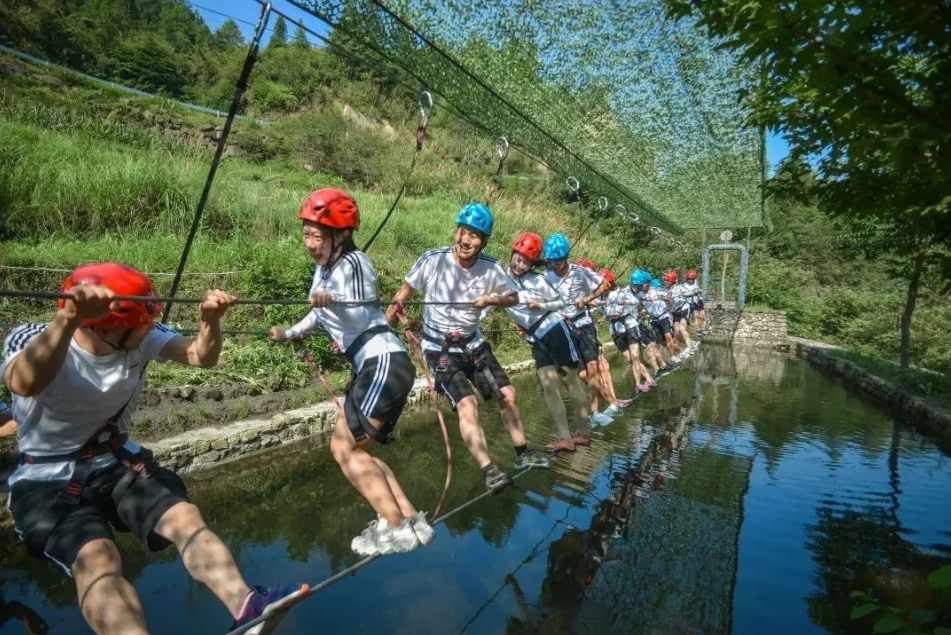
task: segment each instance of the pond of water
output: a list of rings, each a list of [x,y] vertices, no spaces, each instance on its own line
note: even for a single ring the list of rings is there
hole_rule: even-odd
[[[951,461],[942,450],[796,359],[768,353],[748,354],[707,346],[597,434],[591,447],[557,457],[552,470],[532,470],[501,493],[486,498],[447,519],[430,545],[411,553],[380,558],[294,608],[277,633],[368,634],[620,634],[871,633],[871,626],[849,621],[850,591],[875,589],[898,602],[914,601],[928,573],[951,559]],[[311,440],[189,478],[189,490],[211,525],[232,549],[249,583],[318,582],[357,561],[348,543],[374,515],[337,469],[323,440]],[[152,555],[123,538],[124,570],[141,594],[153,633],[224,633],[231,618],[209,591],[189,579],[174,552]],[[0,552],[0,635],[30,633],[26,625],[40,616],[52,633],[87,633],[71,582],[57,569],[8,548]],[[433,412],[424,410],[403,417],[398,442],[380,451],[419,508],[431,511],[441,494],[445,471],[444,445]],[[447,418],[453,438],[454,478],[446,505],[449,510],[484,492],[480,472],[462,446],[452,415]],[[533,375],[515,379],[529,437],[535,446],[547,443],[553,431]],[[505,468],[512,468],[513,452],[492,405],[482,408],[493,457]],[[633,391],[630,377],[614,358],[615,382],[621,396]]]

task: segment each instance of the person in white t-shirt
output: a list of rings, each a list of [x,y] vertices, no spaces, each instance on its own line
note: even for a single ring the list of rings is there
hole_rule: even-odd
[[[504,308],[517,304],[519,288],[497,260],[482,252],[492,232],[494,220],[486,205],[471,202],[457,214],[454,246],[425,252],[409,271],[385,315],[390,323],[396,318],[397,307],[423,291],[426,304],[423,315],[422,348],[433,375],[437,392],[446,396],[458,416],[461,435],[470,453],[482,469],[486,487],[493,491],[512,482],[512,478],[493,463],[487,449],[484,430],[478,419],[478,403],[472,388],[473,384],[485,402],[494,398],[499,404],[501,419],[515,447],[517,469],[532,467],[550,467],[549,457],[528,447],[514,387],[479,330],[483,309],[489,306]]]
[[[688,326],[691,310],[690,305],[685,295],[682,285],[678,284],[678,273],[672,269],[665,272],[662,279],[667,292],[674,324],[674,333],[677,338],[686,345],[683,355],[689,357],[697,349],[688,332]]]
[[[584,378],[589,388],[592,422],[597,425],[609,424],[622,408],[614,392],[610,366],[602,353],[597,329],[590,314],[589,305],[607,291],[608,285],[594,270],[595,265],[585,262],[585,266],[569,263],[567,259],[571,248],[568,239],[563,234],[557,233],[547,237],[544,244],[543,256],[547,263],[546,278],[559,292],[566,302],[566,306],[560,311],[575,338],[584,366]],[[609,404],[603,412],[598,411],[601,397]]]
[[[539,235],[527,232],[519,235],[513,243],[508,273],[516,282],[519,288],[519,304],[507,307],[506,311],[524,333],[531,345],[537,373],[547,405],[560,438],[545,447],[551,451],[575,451],[577,445],[590,446],[588,397],[578,373],[582,365],[574,339],[559,312],[567,303],[545,277],[532,268],[542,260],[542,241]],[[576,413],[578,425],[574,432],[569,431],[566,409],[559,392],[559,372],[570,396]]]
[[[146,275],[131,267],[115,263],[95,263],[77,267],[64,282],[63,293],[67,294],[51,323],[28,323],[15,328],[5,339],[0,376],[13,395],[12,412],[18,426],[19,465],[9,478],[8,506],[18,535],[32,556],[54,562],[75,580],[82,615],[95,633],[147,634],[142,604],[133,586],[122,575],[121,558],[114,539],[114,529],[131,532],[153,552],[175,545],[190,576],[208,586],[234,616],[232,630],[305,595],[307,585],[248,587],[226,545],[208,528],[197,507],[189,501],[183,481],[173,472],[154,463],[150,452],[129,438],[131,421],[148,362],[170,360],[190,366],[209,368],[217,364],[222,346],[221,319],[236,298],[220,290],[209,290],[200,305],[200,329],[193,340],[153,321],[161,312],[161,305],[150,301],[116,300],[117,296],[155,297],[155,289]],[[266,620],[247,632],[258,633],[269,624]]]
[[[685,294],[690,304],[693,313],[697,319],[696,321],[697,333],[702,334],[705,332],[705,309],[701,290],[697,282],[697,272],[693,269],[688,269],[685,276],[685,281],[683,284]]]
[[[351,541],[351,548],[360,555],[403,553],[429,542],[436,534],[422,512],[418,512],[408,499],[392,471],[383,461],[366,452],[374,442],[386,445],[392,441],[394,430],[415,382],[415,368],[403,344],[391,330],[377,301],[377,275],[367,255],[358,249],[352,236],[360,227],[360,212],[356,201],[347,193],[334,188],[322,188],[313,192],[305,201],[298,215],[303,222],[303,243],[317,265],[310,293],[312,311],[293,328],[272,327],[271,339],[277,341],[296,338],[319,325],[325,329],[338,349],[351,365],[352,375],[331,443],[331,452],[346,477],[377,513],[380,518],[369,523],[367,529]]]
[[[12,412],[8,406],[0,399],[0,438],[15,435],[17,428],[16,423],[13,419]]]
[[[611,285],[607,294],[599,303],[610,324],[612,338],[618,350],[630,364],[636,392],[641,393],[648,391],[657,384],[641,361],[640,356],[640,348],[646,348],[650,340],[642,335],[642,328],[637,318],[641,303],[628,288],[621,289],[616,286],[616,278],[611,270],[605,269],[598,272]]]

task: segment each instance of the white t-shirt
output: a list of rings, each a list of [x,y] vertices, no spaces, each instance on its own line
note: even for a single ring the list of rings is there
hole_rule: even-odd
[[[701,298],[701,290],[696,280],[692,281],[685,281],[682,285],[683,292],[688,301],[692,302],[696,302],[696,300]]]
[[[567,272],[563,278],[550,269],[546,270],[545,277],[556,289],[566,301],[566,306],[561,311],[562,316],[566,318],[577,318],[572,320],[576,326],[584,326],[592,323],[591,317],[587,309],[579,309],[575,306],[576,302],[593,293],[601,285],[603,278],[596,273],[584,267],[569,263]]]
[[[663,290],[651,288],[649,291],[641,291],[638,296],[650,317],[655,320],[665,317],[669,314],[667,299],[667,293]]]
[[[316,267],[309,295],[317,293],[330,293],[334,301],[375,302],[371,304],[356,306],[346,306],[340,305],[314,309],[300,322],[286,331],[288,338],[293,338],[311,330],[318,324],[323,327],[343,353],[361,334],[373,326],[387,326],[384,314],[377,302],[377,275],[368,257],[364,252],[356,250],[345,253],[329,270],[329,276],[324,280],[326,270],[320,266]],[[394,332],[375,334],[354,357],[354,370],[359,373],[366,359],[392,352],[406,352],[405,348]]]
[[[437,304],[445,302],[470,303],[482,295],[503,296],[519,293],[519,288],[496,259],[481,252],[472,268],[463,268],[455,260],[451,247],[429,250],[421,256],[405,277],[405,282],[415,289],[424,293],[424,301],[436,303],[424,307],[422,348],[438,352],[447,333],[458,331],[464,336],[475,335],[468,345],[470,350],[480,345],[484,340],[478,329],[483,310],[467,304],[457,305]],[[458,347],[450,347],[449,352],[464,352]],[[439,345],[430,339],[438,340]]]
[[[684,286],[682,283],[678,283],[669,288],[669,297],[671,305],[674,310],[680,310],[685,307],[688,303],[687,297],[685,293]]]
[[[64,363],[56,377],[39,395],[32,397],[13,395],[12,413],[18,425],[17,438],[20,452],[39,456],[65,454],[79,450],[94,433],[121,411],[117,425],[124,433],[130,429],[132,416],[136,408],[136,400],[144,384],[143,370],[147,362],[155,360],[161,362],[160,351],[179,333],[163,325],[157,323],[136,350],[117,351],[105,356],[95,356],[80,348],[75,340],[71,341]],[[67,480],[72,476],[73,462],[20,465],[8,479],[9,486],[22,479],[49,481],[54,480]],[[49,324],[29,323],[17,328],[5,339],[0,377],[7,367]],[[107,454],[94,458],[94,470],[105,467],[117,461],[113,455]],[[133,453],[141,447],[130,439],[124,446]]]
[[[537,272],[530,270],[520,278],[513,278],[519,289],[519,304],[510,307],[506,307],[506,311],[515,322],[524,329],[528,329],[539,321],[543,320],[533,334],[537,339],[542,337],[563,319],[557,312],[564,307],[565,301],[558,292],[545,277]],[[546,304],[549,308],[543,309],[532,309],[527,306],[528,301],[535,301]]]
[[[639,326],[637,318],[640,301],[629,289],[613,288],[606,296],[605,300],[606,304],[601,309],[611,322],[611,333],[621,334],[627,330],[636,330]]]

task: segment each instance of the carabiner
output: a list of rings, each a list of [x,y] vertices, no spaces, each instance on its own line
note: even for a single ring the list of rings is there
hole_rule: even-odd
[[[505,136],[501,136],[496,141],[497,145],[496,147],[500,162],[505,160],[509,152],[510,146],[509,142]]]
[[[577,193],[580,188],[580,183],[577,178],[573,176],[569,176],[565,181],[566,185],[573,193]]]
[[[421,117],[428,119],[434,106],[433,98],[430,92],[424,89],[421,89],[418,96],[418,104]]]

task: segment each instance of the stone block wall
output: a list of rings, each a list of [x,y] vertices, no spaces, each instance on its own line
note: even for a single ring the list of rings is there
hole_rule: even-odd
[[[708,333],[706,337],[709,341],[742,345],[773,348],[788,346],[787,316],[784,311],[760,311],[740,310],[734,307],[707,306],[706,311]]]

